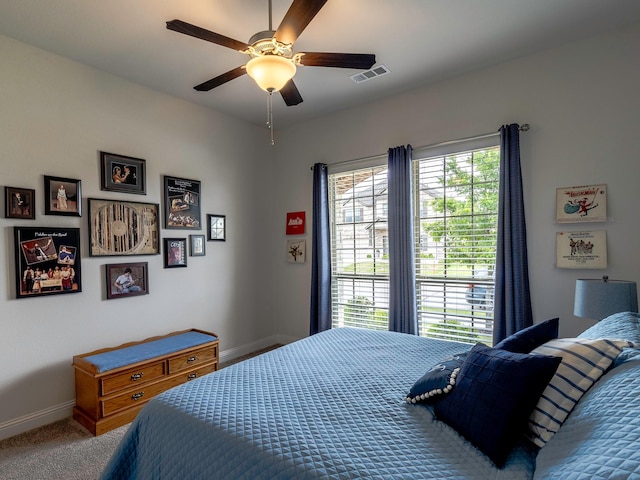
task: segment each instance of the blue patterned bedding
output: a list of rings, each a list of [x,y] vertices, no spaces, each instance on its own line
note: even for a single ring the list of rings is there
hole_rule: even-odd
[[[234,479],[462,479],[532,479],[537,451],[524,439],[513,451],[502,469],[497,469],[492,462],[450,427],[435,419],[430,406],[406,404],[403,399],[415,381],[429,368],[443,357],[470,349],[468,345],[389,332],[341,328],[321,333],[216,372],[170,390],[150,401],[136,418],[102,475],[102,479]]]
[[[582,398],[558,432],[540,452],[537,459],[536,480],[559,479],[565,480],[620,479],[640,479],[640,450],[637,445],[640,434],[640,357],[636,356],[627,360],[603,376]]]

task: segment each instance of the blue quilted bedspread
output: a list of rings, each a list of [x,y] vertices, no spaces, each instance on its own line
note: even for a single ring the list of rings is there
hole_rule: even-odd
[[[150,401],[136,418],[102,475],[102,479],[190,479],[385,479],[532,479],[536,452],[524,439],[513,451],[502,470],[495,468],[491,461],[451,428],[434,418],[430,407],[405,403],[403,399],[414,382],[442,357],[470,349],[468,345],[388,332],[341,328],[321,333],[216,372],[170,390]]]
[[[536,480],[583,480],[640,479],[640,449],[637,442],[640,437],[640,357],[636,356],[610,371],[605,375],[588,391],[577,405],[559,431],[540,452],[537,459]]]

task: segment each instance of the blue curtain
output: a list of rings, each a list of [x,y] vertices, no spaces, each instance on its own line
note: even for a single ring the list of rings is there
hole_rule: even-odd
[[[390,290],[389,295],[389,330],[417,335],[419,333],[417,315],[415,281],[415,256],[413,229],[412,167],[412,146],[390,148],[388,152],[388,213]]]
[[[331,262],[328,187],[327,164],[317,163],[313,167],[313,207],[312,230],[312,246],[311,255],[312,267],[311,290],[310,335],[332,328],[331,316]]]
[[[529,283],[525,217],[523,195],[520,159],[519,134],[519,125],[513,124],[500,127],[501,145],[500,182],[495,287],[494,310],[494,344],[514,333],[533,324]]]

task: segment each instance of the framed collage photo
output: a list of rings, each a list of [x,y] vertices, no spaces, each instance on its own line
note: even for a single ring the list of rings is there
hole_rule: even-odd
[[[82,201],[81,190],[81,180],[60,177],[48,176],[44,176],[45,210],[45,215],[77,216],[81,216]]]
[[[135,194],[146,195],[146,161],[142,159],[100,151],[101,173],[101,190]]]
[[[24,219],[35,219],[35,190],[5,186],[5,218]]]
[[[201,229],[201,181],[190,180],[168,176],[164,176],[164,206],[165,228],[170,229]]]
[[[187,267],[187,245],[186,238],[164,238],[164,267],[166,268]]]
[[[89,248],[89,256],[98,256],[154,255],[160,253],[158,220],[159,214],[159,205],[150,203],[96,199],[88,198],[90,243]]]
[[[16,298],[28,298],[58,294],[77,293],[82,291],[81,280],[80,228],[24,227],[14,227],[15,246],[16,284]]]
[[[148,272],[148,262],[140,262],[138,263],[132,263],[110,264],[105,265],[106,277],[106,293],[107,299],[124,298],[132,296],[145,295],[149,293]]]
[[[207,214],[207,237],[208,241],[226,241],[226,215],[217,215]]]
[[[205,235],[189,235],[190,243],[190,256],[205,256]]]

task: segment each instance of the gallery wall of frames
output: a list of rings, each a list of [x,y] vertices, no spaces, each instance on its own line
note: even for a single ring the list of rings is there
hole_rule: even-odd
[[[104,265],[104,290],[106,300],[150,294],[148,263],[134,257],[162,254],[165,269],[187,267],[189,257],[206,256],[205,241],[226,241],[226,214],[201,214],[202,190],[200,181],[163,175],[162,181],[163,189],[161,202],[139,201],[141,195],[147,195],[146,159],[100,151],[100,190],[121,193],[123,198],[113,199],[87,198],[87,211],[83,213],[82,180],[43,175],[43,191],[5,185],[5,218],[25,220],[25,225],[14,227],[15,251],[15,276],[16,298],[29,298],[82,292],[82,257],[80,228],[37,226],[36,201],[39,195],[44,195],[45,215],[86,217],[88,224],[88,256],[93,257],[132,257]],[[174,234],[161,240],[161,229],[195,232],[182,237]]]

